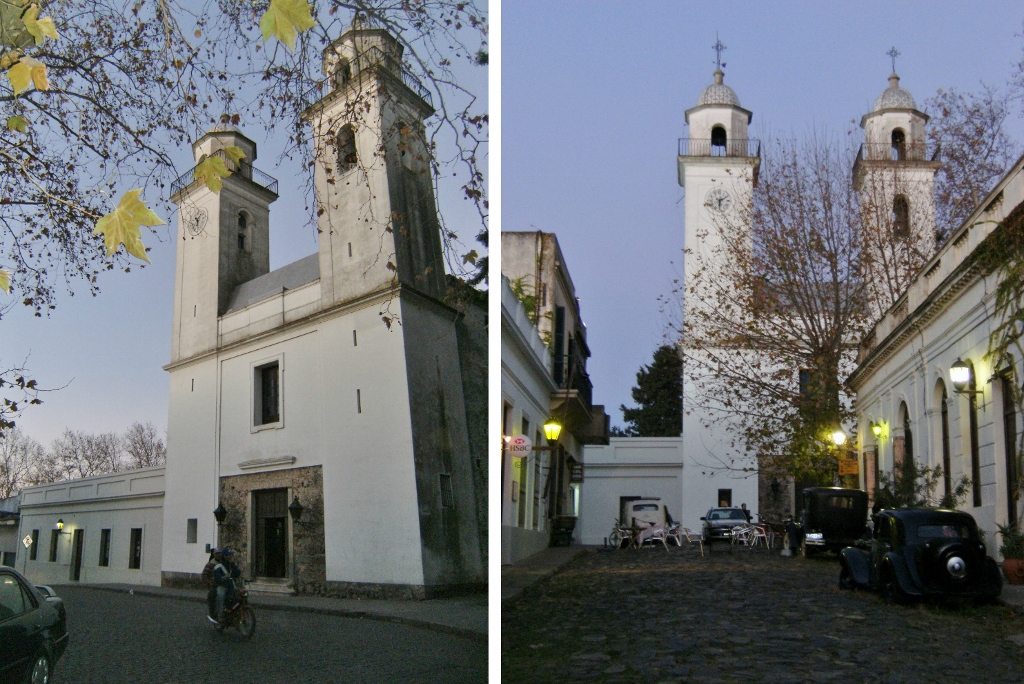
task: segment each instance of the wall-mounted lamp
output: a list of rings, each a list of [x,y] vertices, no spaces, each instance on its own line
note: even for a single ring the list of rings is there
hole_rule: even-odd
[[[956,394],[983,394],[983,391],[967,389],[968,385],[971,383],[973,372],[972,368],[958,358],[950,368],[950,377]]]
[[[55,530],[57,530],[59,534],[72,534],[69,532],[63,532],[64,525],[64,521],[62,519],[58,519],[57,523],[55,525]]]
[[[876,440],[881,439],[885,439],[888,431],[886,421],[880,420],[870,422],[869,424],[872,434],[875,436]]]
[[[227,512],[222,503],[219,503],[217,508],[213,512],[218,524],[222,524],[226,518]]]

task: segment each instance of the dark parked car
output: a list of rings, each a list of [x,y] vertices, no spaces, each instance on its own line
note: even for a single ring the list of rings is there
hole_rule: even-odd
[[[987,556],[974,519],[970,514],[958,511],[934,509],[881,510],[875,517],[873,534],[868,549],[850,547],[843,550],[840,555],[841,567],[839,582],[841,588],[867,587],[880,590],[885,601],[899,603],[918,597],[960,596],[993,601],[1001,592],[1002,581],[999,569],[994,560]]]
[[[0,682],[16,684],[44,684],[49,681],[55,664],[63,654],[68,644],[68,635],[64,602],[47,587],[35,587],[12,568],[0,567]]]
[[[747,523],[748,521],[742,509],[729,507],[730,508],[711,508],[703,518],[702,533],[704,544],[710,544],[715,541],[731,541],[731,533],[733,528]]]
[[[803,490],[803,512],[800,519],[787,525],[783,548],[800,549],[802,556],[807,557],[817,551],[829,550],[837,552],[865,537],[867,532],[868,498],[864,490],[833,487],[816,487]]]

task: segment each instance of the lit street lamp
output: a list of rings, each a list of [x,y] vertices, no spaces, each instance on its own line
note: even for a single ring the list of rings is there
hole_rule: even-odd
[[[838,428],[832,432],[831,437],[833,442],[837,447],[841,447],[845,444],[847,437],[846,433],[840,428]]]

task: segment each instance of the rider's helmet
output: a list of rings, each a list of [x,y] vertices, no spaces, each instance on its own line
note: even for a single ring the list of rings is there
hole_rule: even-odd
[[[225,558],[227,558],[234,555],[234,551],[229,548],[225,548],[220,551],[221,556]]]

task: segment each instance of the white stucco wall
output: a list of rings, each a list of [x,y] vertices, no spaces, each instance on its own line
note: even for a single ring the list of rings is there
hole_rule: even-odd
[[[164,467],[156,467],[50,484],[24,489],[18,538],[31,535],[34,530],[39,530],[36,560],[29,560],[30,552],[20,545],[16,568],[37,584],[63,584],[71,581],[72,542],[75,530],[83,530],[83,551],[79,582],[85,583],[122,583],[159,585],[161,580],[162,548],[162,506],[164,498]],[[142,528],[142,555],[140,569],[129,569],[131,528]],[[110,529],[109,567],[99,567],[101,529]],[[64,527],[58,539],[56,562],[49,562],[51,534],[59,518],[63,520]]]
[[[758,513],[757,482],[756,475],[703,468],[689,456],[683,437],[663,438],[658,437],[624,438],[612,437],[608,446],[584,446],[586,472],[581,494],[579,529],[581,544],[602,545],[619,515],[620,496],[657,497],[663,500],[672,519],[693,530],[701,529],[700,517],[705,515],[708,509],[717,506],[718,489],[732,489],[732,501],[735,506],[745,503],[753,513]]]

